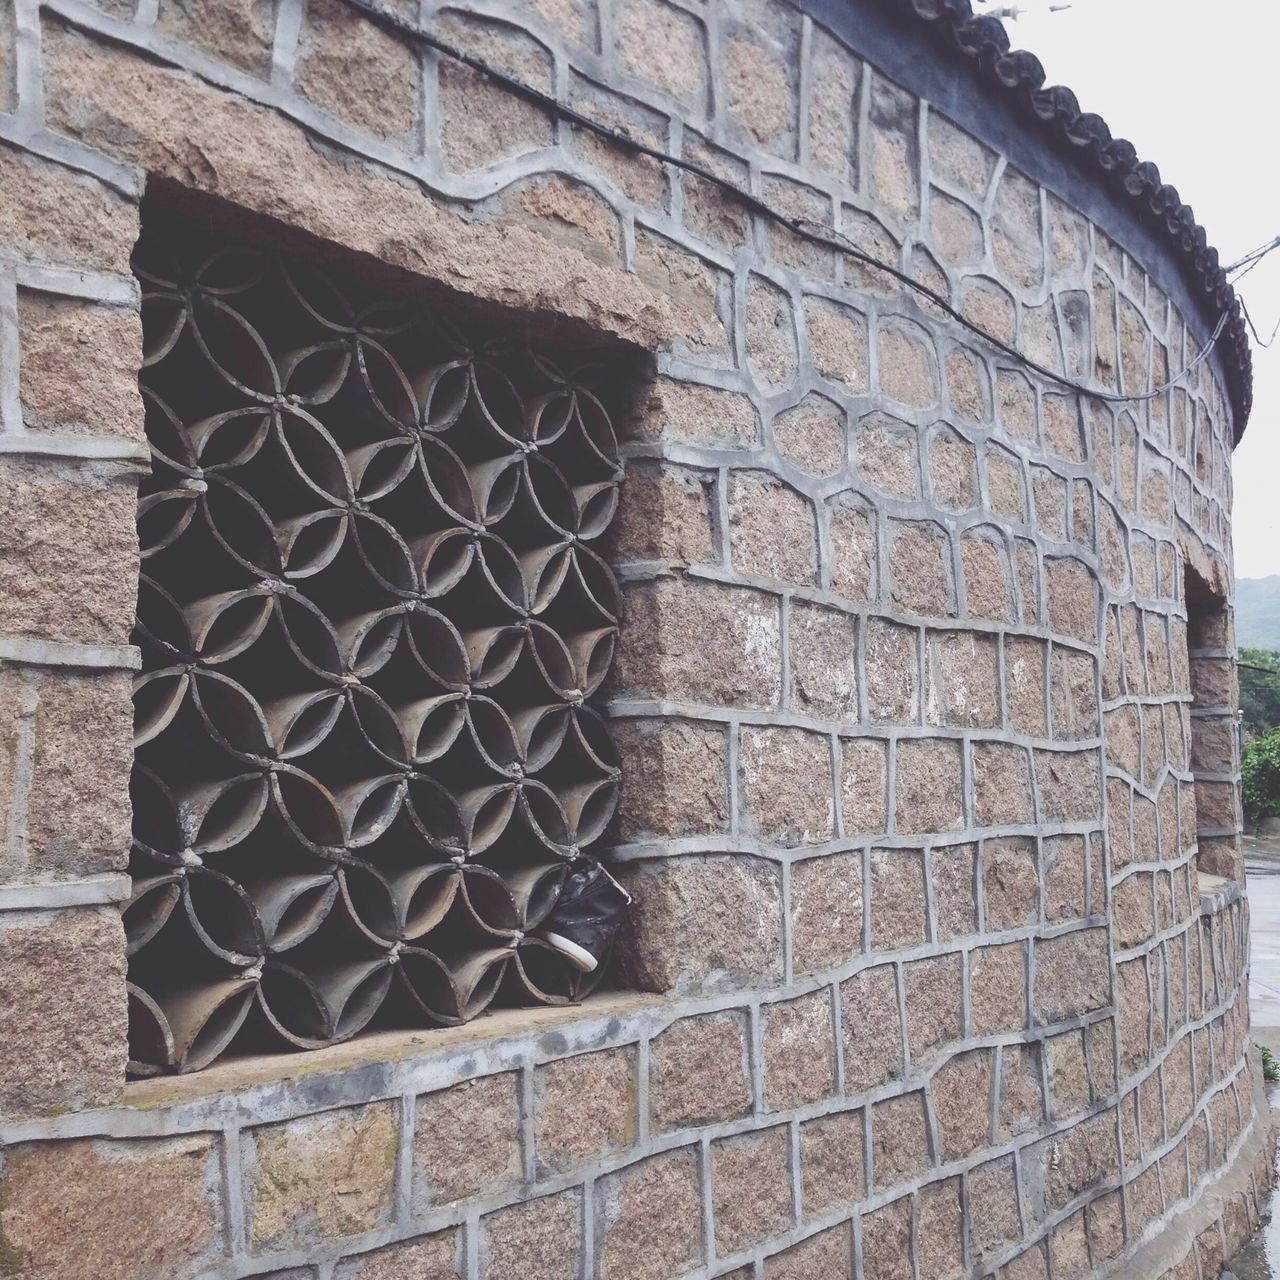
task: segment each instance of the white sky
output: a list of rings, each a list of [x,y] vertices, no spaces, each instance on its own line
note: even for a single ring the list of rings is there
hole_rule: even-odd
[[[1128,137],[1142,159],[1152,161],[1194,211],[1226,263],[1280,234],[1280,7],[1275,0],[1074,0],[1070,11],[1049,14],[1047,0],[1019,0],[1029,12],[1006,24],[1013,46],[1033,51],[1045,66],[1049,84],[1063,83],[1075,91],[1083,110],[1101,114],[1115,135]],[[1238,578],[1280,573],[1280,337],[1269,350],[1254,349],[1255,402],[1249,425],[1235,455],[1235,567]],[[1240,291],[1264,341],[1280,316],[1280,248],[1242,280]],[[974,6],[980,13],[991,6],[980,2]]]

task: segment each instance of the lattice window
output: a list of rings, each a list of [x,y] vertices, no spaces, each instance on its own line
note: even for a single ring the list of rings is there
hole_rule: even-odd
[[[604,390],[616,377],[507,339],[294,261],[150,221],[134,261],[143,289],[145,356],[141,379],[154,466],[140,496],[138,523],[143,555],[136,637],[144,658],[136,689],[133,896],[128,912],[131,1071],[197,1070],[228,1049],[324,1046],[374,1025],[460,1024],[497,1001],[561,1003],[582,997],[602,975],[625,895],[586,851],[604,835],[618,796],[619,763],[605,723],[589,704],[610,666],[619,617],[615,580],[592,545],[615,511],[620,467]]]

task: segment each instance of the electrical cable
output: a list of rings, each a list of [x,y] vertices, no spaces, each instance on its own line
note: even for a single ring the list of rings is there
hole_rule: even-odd
[[[764,200],[701,165],[649,145],[623,131],[585,115],[555,97],[504,72],[480,58],[458,49],[418,25],[365,0],[342,0],[346,4],[391,31],[415,39],[445,57],[462,64],[548,111],[554,117],[627,149],[700,178],[735,199],[748,210],[787,229],[810,243],[834,250],[891,277],[935,305],[963,327],[1014,360],[1062,388],[1093,399],[1114,403],[1135,403],[1151,400],[1169,391],[1208,358],[1231,316],[1224,309],[1211,335],[1189,363],[1168,381],[1144,393],[1124,394],[1092,388],[1053,371],[970,320],[928,285],[857,247],[836,231],[813,231],[805,220],[785,215]],[[1267,246],[1261,246],[1235,264],[1254,263],[1280,245],[1279,236]]]

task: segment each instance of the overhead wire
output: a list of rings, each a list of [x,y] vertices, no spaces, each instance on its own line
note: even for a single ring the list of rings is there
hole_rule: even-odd
[[[423,27],[366,0],[342,0],[346,4],[391,31],[413,39],[445,57],[471,69],[547,111],[551,116],[638,154],[697,177],[733,198],[750,212],[779,225],[812,244],[831,249],[888,276],[932,303],[957,323],[1010,358],[1065,390],[1108,403],[1137,403],[1155,399],[1170,390],[1208,358],[1230,319],[1230,312],[1224,309],[1207,341],[1178,373],[1158,386],[1141,393],[1112,392],[1075,381],[1038,362],[1008,342],[977,325],[925,282],[861,249],[838,232],[783,213],[758,196],[700,164],[648,144],[626,132],[584,114],[552,95],[445,41]],[[1250,268],[1280,245],[1280,237],[1252,251],[1227,271],[1249,262]]]

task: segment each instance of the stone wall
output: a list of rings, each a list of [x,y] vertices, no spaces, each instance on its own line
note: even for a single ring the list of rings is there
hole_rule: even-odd
[[[1239,805],[1234,741],[1191,710],[1234,707],[1230,609],[1188,643],[1184,564],[1210,586],[1229,584],[1231,414],[1213,361],[1160,398],[1113,407],[1053,390],[888,279],[759,218],[702,180],[590,135],[334,0],[18,0],[0,14],[0,781],[6,814],[0,948],[9,991],[0,1010],[0,1273],[45,1278],[713,1277],[1067,1277],[1111,1270],[1211,1276],[1253,1220],[1270,1166],[1247,1066],[1247,914],[1237,878]],[[627,609],[611,705],[626,770],[615,852],[636,899],[624,994],[597,996],[580,1009],[499,1014],[462,1030],[375,1036],[301,1059],[225,1063],[195,1078],[127,1084],[120,900],[127,894],[135,490],[146,457],[137,384],[141,325],[128,259],[147,185],[158,199],[268,219],[274,233],[652,353],[655,373],[634,414],[616,549]],[[702,165],[902,266],[1038,361],[1117,392],[1138,393],[1185,364],[1213,326],[1161,287],[1177,266],[1146,261],[790,7],[758,0],[678,7],[658,0],[388,6],[592,116]],[[1212,854],[1200,875],[1197,826]]]

